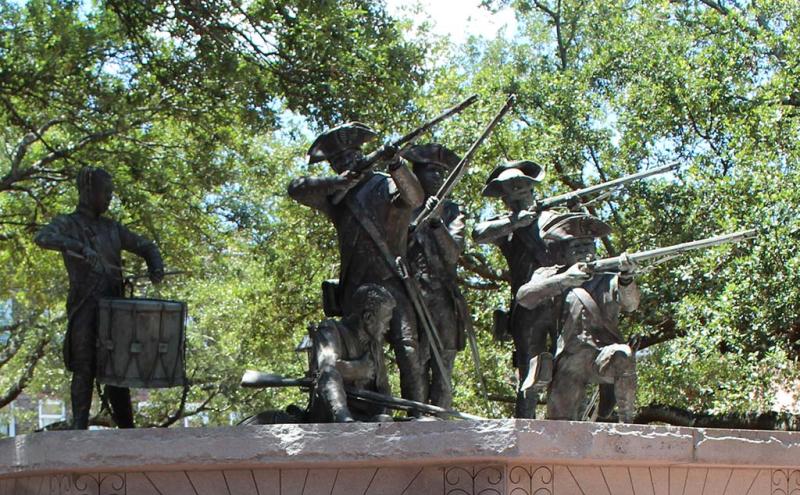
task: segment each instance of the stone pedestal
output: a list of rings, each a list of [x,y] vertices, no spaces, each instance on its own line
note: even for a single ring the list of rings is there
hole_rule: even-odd
[[[0,495],[462,495],[735,495],[800,495],[800,433],[702,429],[525,420],[493,420],[371,424],[251,426],[247,427],[39,433],[0,441]]]

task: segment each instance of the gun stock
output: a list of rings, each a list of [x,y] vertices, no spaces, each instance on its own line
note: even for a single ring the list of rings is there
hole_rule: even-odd
[[[394,397],[377,392],[350,387],[345,387],[345,391],[349,397],[380,405],[391,409],[407,411],[416,411],[441,417],[474,420],[486,419],[481,417],[411,400]],[[252,370],[248,370],[242,375],[241,386],[251,388],[293,387],[310,388],[314,385],[313,378],[287,378],[280,375]]]

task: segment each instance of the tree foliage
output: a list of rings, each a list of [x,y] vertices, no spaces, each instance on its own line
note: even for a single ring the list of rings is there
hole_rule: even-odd
[[[673,244],[748,227],[760,228],[759,238],[750,244],[717,249],[659,266],[640,280],[644,291],[642,308],[626,320],[627,333],[648,349],[640,363],[640,402],[669,404],[699,411],[722,412],[770,409],[776,387],[790,387],[798,373],[796,262],[797,220],[791,213],[797,204],[798,114],[795,95],[798,87],[796,52],[798,6],[793,2],[629,2],[531,1],[509,2],[516,9],[519,34],[492,40],[473,40],[460,51],[460,58],[442,70],[436,92],[453,93],[464,85],[486,94],[518,93],[517,118],[498,133],[488,162],[463,189],[472,211],[486,214],[476,194],[482,178],[498,158],[538,160],[547,166],[549,176],[542,194],[571,189],[671,161],[682,163],[677,175],[635,184],[627,192],[588,207],[611,223],[615,233],[603,243],[608,254]],[[456,67],[475,67],[462,78],[452,76]],[[499,263],[496,252],[475,248],[479,252]]]
[[[12,335],[3,350],[0,396],[4,404],[16,397],[27,382],[29,390],[69,395],[59,353],[64,327],[63,305],[67,282],[57,253],[44,252],[31,243],[32,235],[54,215],[72,210],[77,202],[73,179],[82,165],[104,166],[114,174],[117,198],[112,205],[112,216],[159,243],[169,268],[191,274],[169,282],[159,295],[187,300],[193,310],[189,372],[195,382],[185,401],[226,412],[240,392],[235,385],[243,363],[235,352],[252,353],[243,338],[257,326],[262,335],[289,310],[258,305],[272,291],[287,308],[297,304],[282,297],[285,279],[261,279],[273,257],[295,257],[279,250],[283,228],[277,209],[296,156],[303,154],[291,141],[308,136],[308,126],[325,126],[346,117],[392,123],[422,80],[424,44],[404,41],[400,25],[371,2],[305,2],[277,7],[267,2],[249,4],[246,10],[232,4],[154,3],[145,9],[144,4],[107,2],[90,8],[85,2],[34,0],[25,4],[0,2],[0,130],[4,146],[0,163],[0,261],[3,273],[0,298],[14,300],[14,320],[6,330]],[[159,424],[174,416],[183,390],[152,393],[151,412],[143,411],[144,421]],[[384,88],[380,105],[373,104],[364,94],[377,83]],[[304,126],[290,129],[291,109],[304,112]],[[262,349],[274,349],[283,336],[271,333]],[[142,260],[128,259],[130,273],[142,272]],[[275,52],[266,58],[258,50]]]

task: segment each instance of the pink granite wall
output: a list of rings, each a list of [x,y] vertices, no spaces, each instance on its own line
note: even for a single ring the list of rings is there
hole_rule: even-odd
[[[741,495],[800,495],[800,470],[745,469],[729,468],[557,465],[521,465],[464,465],[441,467],[409,467],[228,470],[66,474],[56,474],[0,480],[0,495],[507,495]]]
[[[485,422],[410,423],[390,425],[303,425],[214,429],[187,429],[56,433],[0,440],[0,495],[571,495],[800,495],[800,434],[789,433],[609,425],[582,423],[501,420]]]

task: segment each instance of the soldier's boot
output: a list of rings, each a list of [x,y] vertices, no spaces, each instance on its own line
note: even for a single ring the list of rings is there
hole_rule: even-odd
[[[595,421],[608,422],[612,415],[617,402],[613,383],[611,384],[599,384],[598,391],[598,399],[597,406],[593,420]]]
[[[328,398],[328,402],[333,422],[338,423],[347,423],[355,421],[346,403],[346,398],[341,397],[337,394],[331,394]]]
[[[536,408],[538,401],[538,393],[532,389],[520,390],[517,394],[515,408],[515,418],[520,418],[535,419],[536,415]]]
[[[528,371],[519,389],[524,391],[531,390],[537,393],[546,389],[552,380],[553,373],[554,361],[552,354],[548,352],[544,352],[530,359],[528,367]]]
[[[400,376],[401,396],[405,399],[421,402],[425,402],[427,398],[423,395],[426,389],[423,383],[424,375],[420,356],[416,342],[404,338],[398,345],[393,345]],[[421,412],[414,410],[408,414],[415,417],[423,416]]]
[[[88,429],[88,424],[93,391],[93,384],[94,380],[91,374],[74,372],[71,381],[72,424],[71,428],[77,430],[84,430]]]
[[[127,388],[106,385],[105,390],[111,409],[112,417],[118,428],[125,429],[134,428],[134,420],[130,394],[130,390]]]
[[[348,409],[336,409],[332,410],[333,420],[336,423],[346,423],[355,422],[355,420],[350,413]]]
[[[635,418],[635,402],[637,383],[637,378],[635,370],[631,370],[620,376],[616,377],[614,384],[614,392],[617,399],[618,413],[620,423],[633,423]]]
[[[431,365],[432,371],[432,380],[430,394],[430,403],[446,409],[450,409],[452,404],[452,371],[456,355],[456,350],[445,350],[441,352],[441,356],[447,376],[443,378],[438,366],[434,361]]]

